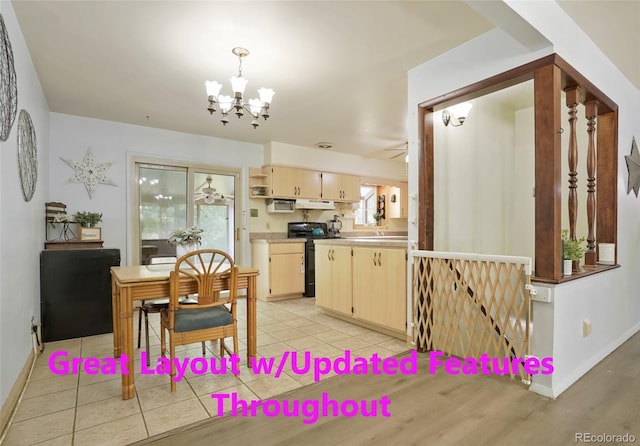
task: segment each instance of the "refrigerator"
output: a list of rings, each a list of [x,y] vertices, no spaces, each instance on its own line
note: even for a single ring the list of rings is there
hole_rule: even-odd
[[[113,328],[112,309],[111,280],[110,267],[120,265],[120,249],[77,249],[75,250],[45,250],[41,252],[40,261],[41,305],[42,338],[44,342],[49,342],[112,332]]]

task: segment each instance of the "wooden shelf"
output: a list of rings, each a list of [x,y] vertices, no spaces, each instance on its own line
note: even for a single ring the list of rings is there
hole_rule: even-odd
[[[88,241],[75,239],[77,240],[65,240],[47,241],[44,243],[44,247],[46,250],[85,249],[98,249],[103,248],[103,240],[94,240]]]

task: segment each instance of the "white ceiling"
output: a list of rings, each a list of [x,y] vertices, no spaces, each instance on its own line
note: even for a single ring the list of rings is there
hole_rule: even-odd
[[[310,147],[321,141],[333,142],[335,151],[389,158],[398,152],[383,149],[401,147],[406,139],[407,70],[493,28],[492,24],[461,1],[352,1],[321,2],[311,1],[208,2],[174,1],[48,1],[16,0],[12,2],[48,101],[50,111],[256,143],[275,141]],[[216,80],[224,85],[222,94],[230,94],[229,78],[237,73],[238,61],[230,49],[240,45],[252,53],[243,62],[243,74],[249,81],[245,96],[253,98],[261,85],[275,89],[270,118],[254,131],[247,116],[240,121],[232,115],[226,128],[219,122],[220,114],[208,115],[204,80]],[[561,2],[563,6],[587,32],[594,27],[593,39],[606,52],[627,54],[627,58],[610,56],[636,85],[640,86],[638,39],[610,38],[590,15],[601,19],[604,9],[625,18],[614,34],[618,35],[621,27],[633,27],[625,37],[640,28],[640,14],[629,19],[630,12],[640,12],[640,2]],[[628,57],[635,47],[636,58]]]

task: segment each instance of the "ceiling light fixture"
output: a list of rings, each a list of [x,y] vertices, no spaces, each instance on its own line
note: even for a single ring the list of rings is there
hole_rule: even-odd
[[[225,125],[229,122],[228,115],[230,111],[234,111],[239,119],[244,115],[243,109],[247,111],[252,117],[251,124],[255,130],[259,125],[258,119],[261,115],[265,120],[269,117],[269,108],[273,95],[275,94],[273,90],[269,88],[262,88],[258,89],[259,99],[249,99],[248,104],[244,102],[243,95],[248,80],[242,77],[242,58],[249,55],[249,51],[245,48],[237,47],[232,49],[232,53],[238,57],[239,61],[238,75],[230,78],[232,88],[234,93],[234,97],[223,95],[219,95],[222,85],[215,81],[206,81],[205,85],[208,97],[209,105],[207,109],[211,114],[216,111],[215,104],[219,104],[222,115],[221,122]]]
[[[442,118],[445,126],[448,126],[450,123],[454,127],[462,126],[469,112],[472,107],[472,104],[468,102],[463,102],[442,111]]]

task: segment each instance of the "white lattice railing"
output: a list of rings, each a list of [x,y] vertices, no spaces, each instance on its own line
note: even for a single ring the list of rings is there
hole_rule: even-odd
[[[412,268],[412,293],[413,339],[419,351],[441,351],[450,356],[479,358],[484,352],[492,358],[526,358],[530,353],[530,293],[534,292],[530,284],[531,272],[531,259],[526,257],[493,256],[459,253],[412,250],[410,261]],[[524,382],[529,382],[529,375],[520,366],[517,373],[509,372],[512,378],[518,375]]]

